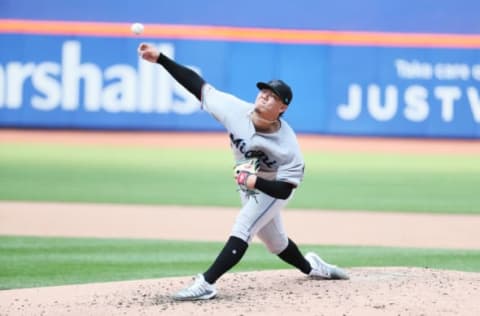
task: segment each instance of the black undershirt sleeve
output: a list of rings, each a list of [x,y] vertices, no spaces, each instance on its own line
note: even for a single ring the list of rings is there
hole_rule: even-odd
[[[201,102],[201,91],[204,84],[206,83],[204,79],[195,72],[189,68],[177,63],[166,56],[160,53],[157,63],[163,66],[170,74],[173,78],[191,93]],[[294,187],[294,185],[290,183],[281,181],[272,181],[257,177],[255,188],[275,198],[283,199],[287,199],[290,195]]]
[[[204,84],[207,82],[195,72],[189,68],[179,64],[174,61],[161,53],[160,54],[157,60],[157,63],[163,66],[170,74],[174,79],[184,87],[191,93],[201,102],[201,91]]]
[[[267,180],[258,176],[255,184],[255,188],[275,198],[282,199],[287,199],[290,195],[294,187],[294,185],[290,183],[282,181],[271,180]]]

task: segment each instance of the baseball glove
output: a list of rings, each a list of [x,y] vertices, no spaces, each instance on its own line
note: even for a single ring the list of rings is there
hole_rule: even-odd
[[[234,168],[234,177],[237,184],[240,190],[246,193],[247,198],[258,193],[254,190],[247,188],[247,178],[251,175],[256,174],[259,168],[260,164],[258,158],[252,158],[250,159],[242,160],[237,163]]]

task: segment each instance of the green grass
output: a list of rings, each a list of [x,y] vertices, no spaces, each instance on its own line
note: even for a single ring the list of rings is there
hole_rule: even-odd
[[[239,201],[232,175],[233,161],[229,150],[203,150],[85,146],[0,144],[0,200],[61,201],[78,202],[200,205],[225,206],[238,206]],[[306,177],[290,205],[291,208],[312,208],[415,212],[461,213],[480,213],[480,163],[478,157],[471,156],[357,154],[339,154],[306,152],[305,156],[306,164]]]
[[[192,275],[204,271],[214,259],[222,247],[222,243],[165,241],[153,240],[97,239],[90,238],[8,237],[3,235],[0,239],[0,289],[17,288],[139,279],[186,275]],[[302,251],[314,250],[327,260],[344,267],[367,266],[412,266],[480,272],[480,251],[416,249],[371,247],[347,247],[315,246],[301,246]],[[232,272],[271,269],[283,269],[292,268],[270,253],[261,244],[252,244],[241,263],[234,268]]]
[[[480,185],[480,158],[464,156],[402,155],[370,154],[344,154],[340,155],[328,154],[312,154],[306,156],[307,163],[307,172],[304,185],[296,197],[295,206],[309,208],[314,204],[315,195],[320,200],[322,208],[339,209],[359,209],[381,211],[388,210],[410,212],[480,213],[480,197],[478,189]]]
[[[100,203],[174,204],[193,205],[238,206],[239,202],[232,176],[232,158],[229,150],[203,150],[88,146],[0,144],[0,200],[87,202]],[[342,154],[307,152],[305,158],[307,164],[305,180],[291,203],[290,208],[332,209],[480,214],[480,165],[478,157],[460,156],[362,154]],[[108,239],[15,237],[0,236],[0,289],[151,278],[194,274],[205,270],[216,256],[224,243]],[[327,260],[346,267],[375,266],[412,266],[480,272],[480,251],[392,248],[301,245],[302,251],[315,250]],[[265,250],[264,246],[253,243],[242,262],[232,271],[242,271],[292,268]]]

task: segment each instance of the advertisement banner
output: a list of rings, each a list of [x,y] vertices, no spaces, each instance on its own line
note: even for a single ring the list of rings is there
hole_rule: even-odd
[[[257,92],[255,82],[279,78],[289,83],[294,91],[293,102],[284,116],[299,133],[313,133],[382,136],[407,136],[480,138],[480,55],[476,49],[382,47],[340,45],[261,43],[211,40],[153,40],[143,39],[153,43],[165,54],[196,71],[217,88],[253,102]],[[0,38],[1,47],[10,47],[0,53],[0,127],[22,127],[216,131],[224,128],[200,108],[199,101],[173,80],[162,67],[140,60],[135,52],[140,41],[136,38],[15,35],[3,34]]]
[[[119,39],[82,38],[70,39],[59,37],[34,37],[2,36],[1,42],[12,48],[1,55],[0,66],[0,99],[0,124],[4,126],[17,126],[65,128],[126,129],[181,129],[210,130],[218,128],[218,124],[209,118],[207,114],[200,111],[200,103],[182,87],[171,78],[167,72],[158,66],[139,59],[136,53],[138,41]],[[174,45],[170,43],[160,43],[157,48],[174,58]],[[16,55],[20,51],[24,51],[21,56]]]
[[[411,136],[480,137],[480,56],[475,50],[459,49],[396,48],[340,47],[331,47],[330,52],[332,68],[330,72],[329,89],[332,93],[329,102],[332,106],[328,108],[329,121],[325,129],[336,133],[380,135]]]

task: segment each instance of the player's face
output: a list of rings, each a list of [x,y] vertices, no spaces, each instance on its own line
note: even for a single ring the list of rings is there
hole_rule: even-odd
[[[255,103],[255,112],[256,112],[266,119],[273,120],[277,119],[281,113],[285,111],[287,107],[274,92],[268,89],[261,89],[258,94]]]

